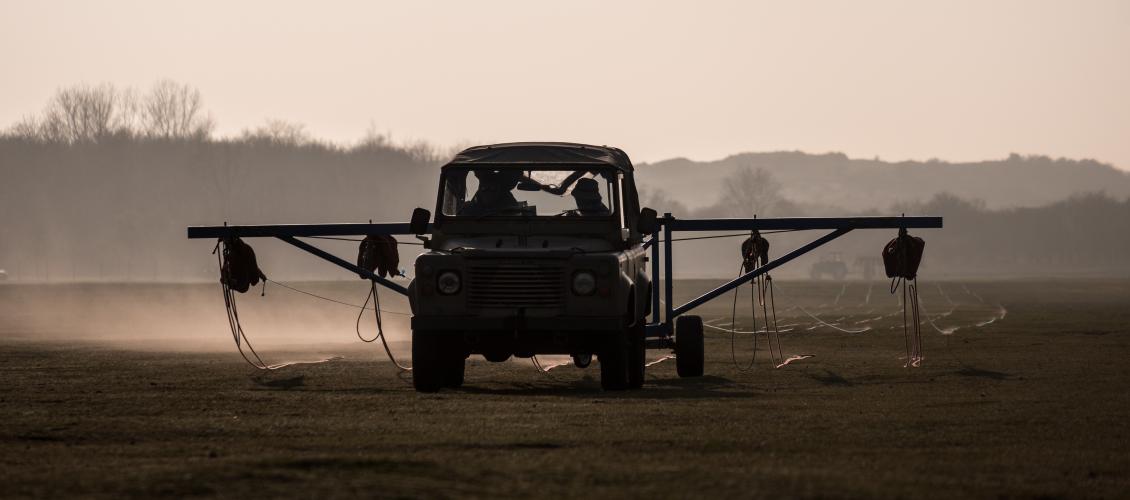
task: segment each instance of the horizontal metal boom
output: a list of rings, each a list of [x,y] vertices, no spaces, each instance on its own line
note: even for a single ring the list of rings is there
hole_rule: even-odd
[[[943,227],[943,217],[915,216],[877,216],[873,217],[793,217],[754,219],[745,218],[693,219],[675,219],[667,222],[673,231],[723,231],[746,230],[811,230],[858,229],[939,228]]]
[[[218,238],[230,236],[245,238],[250,237],[280,237],[284,236],[295,237],[367,235],[375,234],[410,235],[409,223],[368,223],[304,224],[257,225],[209,226],[191,226],[187,228],[187,235],[189,239],[202,238]]]

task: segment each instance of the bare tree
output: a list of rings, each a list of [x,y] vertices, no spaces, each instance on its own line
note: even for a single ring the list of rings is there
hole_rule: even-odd
[[[72,143],[79,142],[96,142],[109,136],[113,132],[117,97],[115,89],[109,83],[96,86],[81,85],[58,90],[45,111],[43,122],[43,133],[50,140]]]
[[[140,107],[141,120],[145,134],[152,137],[175,139],[202,138],[210,134],[213,127],[213,121],[204,115],[202,99],[199,91],[188,86],[169,80],[163,80],[156,83],[146,95]]]
[[[26,116],[14,124],[5,132],[5,135],[22,139],[33,140],[43,140],[41,133],[41,124],[37,118],[33,116]]]
[[[748,217],[756,215],[768,215],[780,208],[786,202],[780,193],[781,186],[768,171],[761,168],[753,168],[746,166],[738,170],[723,181],[723,193],[720,203],[729,217]]]

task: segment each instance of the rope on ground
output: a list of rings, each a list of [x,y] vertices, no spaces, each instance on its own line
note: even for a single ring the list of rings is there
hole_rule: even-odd
[[[821,325],[823,325],[845,333],[857,334],[872,330],[871,326],[867,326],[859,329],[852,329],[844,328],[824,320],[813,314],[803,307],[799,305],[793,305],[798,309]]]
[[[922,311],[927,323],[939,334],[947,336],[952,334],[961,328],[961,326],[955,326],[943,329],[937,326],[927,309],[923,306],[919,305]],[[950,313],[943,313],[936,316],[939,318],[946,316]]]
[[[559,363],[552,365],[543,365],[539,359],[535,356],[531,356],[531,361],[533,365],[539,372],[548,376],[553,377],[549,373],[552,369],[572,364],[572,362],[565,362]]]

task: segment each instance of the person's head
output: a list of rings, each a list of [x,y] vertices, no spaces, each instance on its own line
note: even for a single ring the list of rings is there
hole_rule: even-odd
[[[571,194],[575,200],[579,209],[584,210],[601,211],[607,209],[602,202],[598,181],[591,178],[582,178],[577,181],[573,188]]]
[[[474,196],[480,203],[489,204],[495,204],[510,199],[509,194],[521,179],[522,175],[521,171],[507,170],[475,170],[474,173],[479,182],[478,189]]]

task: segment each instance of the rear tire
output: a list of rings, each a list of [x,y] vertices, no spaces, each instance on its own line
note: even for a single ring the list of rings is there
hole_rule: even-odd
[[[698,377],[704,374],[704,343],[702,319],[698,316],[681,316],[676,319],[675,330],[676,337],[675,342],[676,364],[677,372],[680,377]]]
[[[601,388],[607,391],[620,391],[628,388],[628,345],[627,336],[624,330],[609,332],[601,351],[598,356],[600,364]]]
[[[433,332],[424,332],[413,330],[412,335],[412,362],[413,386],[417,392],[432,393],[439,391],[445,384],[445,365],[440,346],[439,337]]]
[[[644,321],[641,317],[634,326],[627,328],[629,352],[628,353],[628,387],[631,389],[641,389],[644,383],[646,367],[646,343]]]

